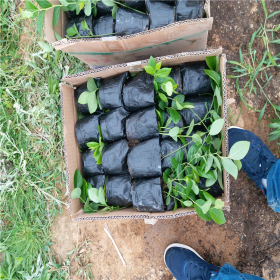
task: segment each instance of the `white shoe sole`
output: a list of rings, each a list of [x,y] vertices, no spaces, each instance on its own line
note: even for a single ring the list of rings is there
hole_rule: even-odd
[[[166,266],[167,266],[165,261],[165,257],[167,250],[173,247],[177,247],[187,249],[191,251],[197,255],[197,256],[203,260],[204,260],[194,249],[186,245],[177,243],[172,243],[174,244],[170,244],[166,249],[164,253],[164,261]]]
[[[243,128],[236,126],[231,126],[227,129],[229,130],[233,128],[245,130]]]

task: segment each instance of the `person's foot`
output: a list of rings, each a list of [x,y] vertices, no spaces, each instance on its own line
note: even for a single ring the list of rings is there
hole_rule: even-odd
[[[168,246],[165,251],[164,256],[164,260],[166,265],[170,271],[177,280],[195,280],[193,279],[209,280],[211,276],[216,276],[220,268],[216,266],[210,264],[203,260],[195,250],[188,246],[181,244],[174,243]]]
[[[235,127],[230,127],[228,131],[229,145],[229,149],[238,141],[250,141],[250,147],[248,152],[246,156],[241,160],[242,166],[241,170],[243,170],[247,175],[250,178],[255,182],[256,187],[260,188],[266,195],[266,180],[269,169],[276,163],[277,159],[272,153],[269,149],[260,138],[253,133],[247,130],[241,128]]]

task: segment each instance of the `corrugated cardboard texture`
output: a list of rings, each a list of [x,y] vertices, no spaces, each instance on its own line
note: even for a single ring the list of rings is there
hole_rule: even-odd
[[[92,67],[98,67],[108,65],[112,65],[132,61],[136,61],[148,58],[151,54],[153,57],[167,55],[171,53],[179,53],[183,51],[198,51],[205,50],[208,36],[208,31],[212,29],[213,20],[210,16],[210,0],[206,0],[205,5],[206,18],[182,21],[167,25],[167,26],[146,31],[131,35],[120,37],[115,36],[111,37],[97,38],[67,39],[56,41],[52,26],[53,10],[47,10],[45,17],[45,39],[57,49],[69,53],[82,61]],[[55,30],[63,39],[64,35],[64,27],[67,20],[67,14],[63,12],[57,25]],[[53,4],[60,3],[56,0],[52,0]]]
[[[139,212],[131,207],[129,208],[109,213],[99,213],[87,214],[82,211],[82,206],[79,200],[71,200],[70,194],[74,187],[73,182],[74,173],[76,169],[82,170],[82,164],[79,150],[75,135],[74,125],[77,119],[77,114],[74,99],[74,87],[82,84],[90,78],[100,77],[104,78],[128,71],[135,72],[143,69],[149,60],[144,60],[136,62],[110,66],[105,67],[65,77],[62,80],[71,84],[73,87],[65,84],[60,84],[61,90],[61,96],[64,134],[65,156],[67,179],[67,189],[69,197],[70,208],[71,214],[75,220],[91,220],[122,219],[136,219],[145,218],[168,219],[175,218],[187,215],[191,215],[197,213],[191,208],[181,208],[174,211],[170,211],[163,213],[155,213]],[[206,56],[210,56],[221,55],[222,49],[204,52],[184,53],[156,58],[157,61],[161,61],[163,66],[173,66],[181,63],[193,61],[200,61],[205,60]],[[224,128],[225,140],[222,146],[223,155],[227,155],[228,151],[227,120],[226,85],[226,73],[225,68],[226,58],[222,54],[220,61],[220,70],[222,74],[223,92],[223,97],[224,103],[222,109],[222,115],[225,119],[225,124]],[[229,210],[229,175],[224,171],[223,177],[224,183],[224,193],[222,199],[225,203],[224,210]]]

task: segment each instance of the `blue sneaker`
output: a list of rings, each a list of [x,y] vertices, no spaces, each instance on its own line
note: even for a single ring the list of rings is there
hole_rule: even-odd
[[[260,188],[266,196],[266,181],[267,175],[271,167],[276,163],[277,159],[272,153],[269,149],[260,138],[253,133],[244,129],[236,127],[230,127],[228,131],[229,145],[229,149],[238,141],[250,141],[250,147],[248,152],[246,156],[241,160],[242,166],[241,170],[245,172],[249,178],[251,178],[255,183],[256,187]]]
[[[168,268],[173,275],[177,280],[209,280],[212,276],[216,276],[220,268],[216,266],[210,264],[203,260],[195,250],[188,246],[181,244],[174,243],[174,244],[169,245],[165,251],[164,256],[165,263]]]

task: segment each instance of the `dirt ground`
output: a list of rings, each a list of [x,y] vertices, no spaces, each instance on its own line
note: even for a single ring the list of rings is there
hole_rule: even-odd
[[[195,216],[188,216],[172,220],[160,220],[154,225],[146,225],[143,220],[113,220],[107,222],[114,239],[127,263],[127,267],[123,266],[111,242],[103,229],[105,221],[87,222],[72,222],[69,214],[69,210],[65,208],[62,215],[58,217],[53,227],[53,236],[54,248],[61,258],[65,259],[66,253],[72,250],[77,243],[85,239],[94,242],[90,245],[92,269],[95,279],[172,279],[173,277],[164,264],[163,255],[166,247],[171,243],[177,242],[186,244],[193,247],[206,260],[216,265],[222,265],[227,262],[233,265],[239,270],[245,273],[251,273],[269,279],[280,279],[280,215],[274,212],[267,206],[266,199],[258,189],[254,187],[253,181],[247,178],[245,174],[241,171],[237,181],[231,178],[231,211],[225,213],[227,220],[225,225],[219,226],[213,222],[206,222]],[[209,35],[208,45],[214,48],[222,46],[228,60],[238,60],[238,51],[239,45],[245,46],[250,40],[252,34],[259,26],[264,16],[260,1],[213,1],[211,3],[211,12],[214,19],[214,26]],[[269,117],[273,117],[272,110],[267,110],[261,124],[261,132],[258,128],[258,114],[248,111],[241,103],[236,94],[233,80],[228,79],[228,100],[233,120],[236,120],[242,105],[242,113],[236,125],[252,131],[261,137],[275,155],[279,156],[276,141],[268,142],[268,135],[270,131],[267,127]],[[279,73],[274,73],[277,77],[266,90],[280,106]],[[268,14],[280,9],[280,1],[267,1]],[[261,108],[264,103],[264,99],[255,97],[252,93],[252,104]],[[280,16],[277,16],[274,23],[280,22]]]

